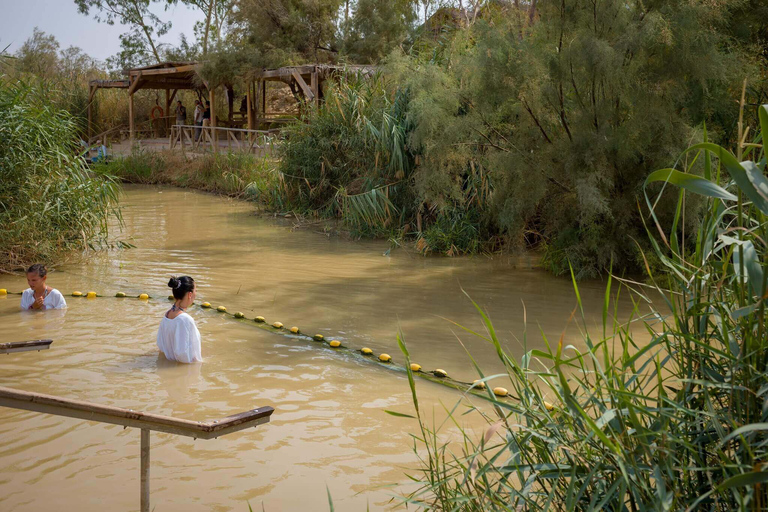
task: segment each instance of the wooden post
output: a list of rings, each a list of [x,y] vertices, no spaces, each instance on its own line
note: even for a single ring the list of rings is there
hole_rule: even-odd
[[[171,101],[170,90],[165,88],[165,106],[163,124],[167,133],[169,131],[170,121],[169,116]]]
[[[134,107],[133,93],[129,92],[129,137],[130,145],[132,146],[134,142],[135,136]]]
[[[215,97],[215,87],[212,87],[209,92],[211,108],[211,117],[210,121],[212,140],[213,151],[217,153],[218,147],[217,138],[217,134],[215,129],[216,125]]]
[[[311,81],[310,88],[314,96],[313,101],[316,107],[319,105],[319,77],[317,67],[315,66],[311,74]]]
[[[94,95],[95,90],[93,85],[89,85],[89,97],[87,107],[87,120],[88,118],[87,133],[88,143],[90,143],[90,139],[92,135],[92,102]]]
[[[262,106],[261,108],[262,116],[266,118],[267,111],[266,110],[266,94],[267,84],[266,80],[262,80],[261,82],[262,94]]]
[[[140,500],[141,512],[150,512],[150,430],[141,428],[140,466],[140,475],[141,483]]]
[[[247,125],[249,130],[253,130],[253,122],[252,99],[252,82],[249,81],[247,88],[247,99],[246,97],[247,105],[247,118],[248,122]]]

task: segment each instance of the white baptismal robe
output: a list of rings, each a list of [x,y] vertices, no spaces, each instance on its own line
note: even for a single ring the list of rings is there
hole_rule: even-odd
[[[46,293],[43,304],[43,309],[63,309],[68,307],[62,294],[57,289],[52,289]],[[29,310],[35,301],[34,292],[31,288],[27,288],[22,294],[20,306],[22,310]]]
[[[183,312],[175,318],[171,319],[164,316],[161,321],[157,337],[157,346],[163,353],[167,359],[184,363],[202,362],[201,347],[201,337],[194,320],[191,316]]]

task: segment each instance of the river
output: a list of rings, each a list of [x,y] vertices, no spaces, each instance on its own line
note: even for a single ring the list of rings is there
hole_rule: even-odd
[[[415,421],[386,414],[385,409],[412,414],[411,395],[405,376],[308,342],[296,342],[194,307],[191,311],[203,336],[203,365],[175,365],[158,357],[155,342],[158,322],[168,306],[166,284],[170,275],[191,275],[198,282],[198,299],[245,313],[342,340],[351,347],[367,346],[401,361],[395,334],[401,330],[415,361],[430,369],[439,367],[463,381],[477,378],[460,340],[489,374],[500,369],[495,352],[487,342],[460,329],[452,321],[484,334],[482,320],[463,290],[488,312],[504,345],[516,356],[543,345],[542,336],[583,347],[576,320],[568,321],[577,304],[570,280],[552,277],[519,257],[426,258],[380,241],[352,241],[308,229],[295,229],[291,219],[257,217],[250,203],[174,188],[126,186],[123,201],[124,230],[118,236],[137,247],[98,253],[83,263],[60,266],[47,281],[67,296],[72,290],[135,294],[146,292],[162,300],[69,298],[66,314],[19,312],[17,295],[0,298],[0,342],[53,338],[51,350],[0,356],[0,385],[193,420],[212,420],[267,404],[276,409],[269,424],[209,441],[152,433],[151,504],[158,511],[247,511],[249,502],[255,511],[328,510],[327,487],[339,511],[385,510],[396,491],[383,485],[406,482],[405,469],[417,466],[409,432],[415,432]],[[139,432],[133,429],[0,408],[0,511],[76,510],[80,511],[139,510]],[[421,407],[440,416],[460,398],[460,393],[425,381],[417,381]],[[579,283],[588,325],[598,333],[605,282]],[[0,276],[0,287],[19,292],[27,286],[24,277]],[[622,302],[619,315],[627,315],[631,304]],[[500,377],[492,385],[505,385]]]

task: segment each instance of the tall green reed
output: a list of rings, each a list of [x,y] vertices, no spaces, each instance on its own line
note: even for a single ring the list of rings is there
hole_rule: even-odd
[[[0,149],[0,271],[18,270],[36,261],[54,262],[68,251],[99,247],[107,243],[109,218],[121,216],[117,206],[119,186],[110,176],[92,177],[78,154],[77,136],[79,127],[77,120],[66,111],[57,107],[48,93],[35,84],[0,76]]]
[[[506,369],[503,375],[485,376],[468,353],[481,381],[491,383],[485,391],[490,406],[462,399],[449,412],[448,423],[459,429],[460,440],[448,443],[443,434],[444,425],[429,424],[419,407],[414,380],[409,373],[418,427],[413,439],[420,465],[410,476],[418,488],[401,496],[402,502],[418,508],[441,510],[765,510],[768,506],[768,400],[768,345],[765,322],[768,192],[765,149],[759,134],[747,143],[747,130],[741,130],[736,155],[705,140],[685,151],[682,169],[663,169],[650,174],[644,185],[648,237],[663,269],[659,275],[646,265],[652,285],[608,277],[598,332],[588,326],[575,278],[576,317],[584,344],[566,346],[563,336],[553,344],[542,334],[544,349],[529,349],[523,333],[524,355],[518,359],[507,352],[484,311],[475,304],[484,322],[486,333],[466,332],[487,340]],[[706,197],[706,210],[696,233],[684,233],[682,218],[687,193]],[[678,207],[671,226],[662,226],[653,210],[660,195],[678,187]],[[487,423],[485,435],[478,440],[464,428],[457,410],[462,405]],[[619,320],[618,302],[624,293],[634,306],[629,319]],[[500,399],[489,390],[503,380],[513,399]],[[759,108],[761,132],[768,135],[768,105]],[[400,347],[408,359],[406,345]]]

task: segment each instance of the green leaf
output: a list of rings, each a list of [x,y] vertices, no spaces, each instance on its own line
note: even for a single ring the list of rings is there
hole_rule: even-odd
[[[667,182],[678,186],[692,192],[709,197],[733,201],[737,200],[737,197],[711,181],[701,177],[668,168],[655,171],[646,179],[646,185],[653,182]]]
[[[406,414],[397,412],[396,411],[384,410],[384,412],[393,416],[398,417],[408,418],[412,419],[416,419],[416,417],[411,415]]]
[[[739,188],[752,202],[762,213],[768,215],[768,198],[764,197],[752,182],[754,178],[749,176],[745,167],[739,163],[734,155],[725,149],[718,145],[709,143],[701,143],[692,146],[685,151],[687,152],[702,149],[712,152],[726,169]]]
[[[768,481],[768,472],[762,471],[760,472],[754,472],[746,473],[734,476],[726,480],[717,486],[718,490],[723,490],[735,487],[747,487],[763,482]]]

